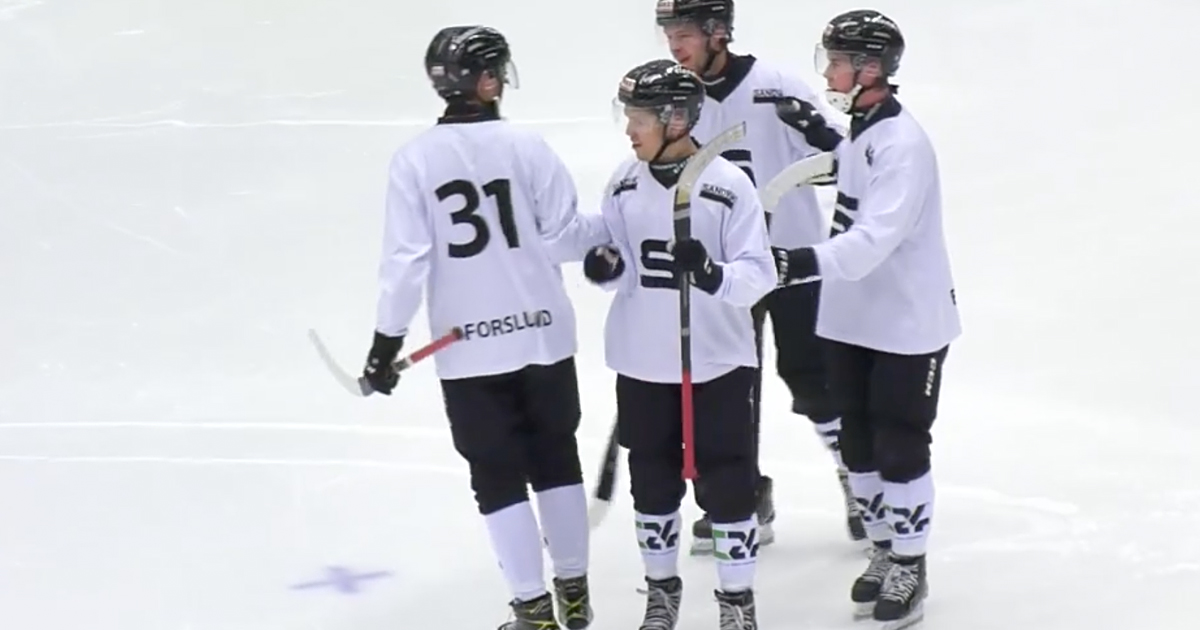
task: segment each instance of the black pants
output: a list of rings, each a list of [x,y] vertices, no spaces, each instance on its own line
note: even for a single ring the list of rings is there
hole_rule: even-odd
[[[699,477],[695,483],[698,505],[717,523],[739,522],[750,518],[755,509],[756,464],[752,396],[756,368],[740,367],[713,380],[693,385],[695,459]],[[644,382],[618,374],[616,385],[619,442],[627,449],[634,509],[648,515],[668,515],[679,509],[686,491],[682,477],[683,449],[680,385]]]
[[[485,515],[528,499],[527,484],[537,492],[583,482],[575,433],[580,425],[581,413],[577,376],[573,357],[552,365],[532,365],[512,373],[452,380],[443,380],[441,384],[455,448],[469,464],[471,483],[480,512]]]
[[[815,331],[820,295],[820,281],[778,288],[763,299],[770,314],[776,351],[776,372],[789,389],[793,399],[793,412],[807,417],[816,424],[831,421],[838,417],[829,393],[822,341],[816,336]]]
[[[825,345],[831,392],[842,419],[840,442],[841,456],[851,472],[878,472],[885,481],[903,483],[920,477],[930,469],[931,428],[936,419],[943,367],[948,347],[932,353],[917,355],[898,355],[828,340]]]

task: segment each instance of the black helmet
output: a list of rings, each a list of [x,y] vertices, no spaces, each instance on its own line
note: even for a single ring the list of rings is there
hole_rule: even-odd
[[[617,101],[623,107],[633,107],[657,111],[663,124],[667,124],[677,112],[682,111],[685,116],[686,126],[689,131],[698,122],[705,95],[704,84],[698,75],[673,61],[664,59],[647,62],[634,68],[625,74],[619,86]]]
[[[710,35],[714,32],[716,24],[724,24],[727,35],[732,39],[734,16],[734,0],[658,0],[656,7],[656,21],[659,26],[665,26],[673,23],[684,22],[690,22],[698,24],[705,33]]]
[[[905,46],[903,36],[896,23],[876,10],[854,10],[839,15],[830,21],[823,32],[821,46],[825,51],[847,53],[858,57],[875,58],[879,59],[885,76],[893,77],[899,68]]]
[[[485,26],[474,25],[446,27],[439,31],[428,46],[425,58],[426,73],[438,94],[445,99],[474,97],[479,77],[488,71],[496,78],[505,83],[515,84],[516,78],[511,62],[511,52],[505,38],[499,31]]]

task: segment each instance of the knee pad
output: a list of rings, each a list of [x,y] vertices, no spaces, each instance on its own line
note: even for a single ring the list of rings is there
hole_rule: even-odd
[[[521,467],[501,458],[494,459],[477,459],[469,462],[471,485],[480,514],[487,515],[528,499],[526,480]]]
[[[529,482],[535,492],[540,492],[558,487],[580,484],[583,480],[576,439],[573,434],[552,434],[536,436],[530,440],[528,457],[529,465]]]
[[[874,444],[874,458],[881,478],[885,481],[896,483],[904,483],[919,478],[931,469],[929,432],[901,426],[884,426],[876,429]]]
[[[700,478],[695,499],[700,507],[714,522],[725,523],[744,521],[754,514],[757,506],[757,493],[759,477],[757,468],[753,459],[742,457],[698,464]]]
[[[876,440],[873,439],[867,417],[853,414],[842,417],[839,441],[839,451],[843,462],[849,472],[872,472],[876,470]]]
[[[679,510],[686,492],[686,486],[681,476],[682,466],[682,455],[676,458],[662,453],[649,453],[629,450],[628,461],[631,489],[635,511],[643,514],[660,515],[671,514]]]
[[[823,372],[803,371],[802,372],[780,373],[792,396],[793,400],[792,411],[797,414],[805,416],[815,423],[820,424],[834,420],[839,416],[825,381]]]

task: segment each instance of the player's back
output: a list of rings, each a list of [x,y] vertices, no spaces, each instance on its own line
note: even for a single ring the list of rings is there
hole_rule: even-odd
[[[436,355],[441,378],[452,378],[509,372],[530,364],[551,364],[572,355],[576,350],[574,313],[563,284],[553,241],[542,236],[547,218],[575,211],[575,190],[568,177],[554,177],[551,171],[562,165],[540,137],[500,119],[455,123],[440,122],[397,152],[393,164],[393,179],[398,165],[413,175],[430,237],[428,297],[429,322],[435,333],[460,325],[466,334],[463,341]],[[547,181],[562,190],[546,192]]]

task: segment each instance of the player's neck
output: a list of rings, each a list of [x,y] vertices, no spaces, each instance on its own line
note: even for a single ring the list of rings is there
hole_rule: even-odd
[[[707,68],[703,73],[702,77],[706,82],[721,79],[724,75],[728,68],[730,55],[727,49],[717,52],[711,53],[709,64]]]
[[[698,148],[690,136],[685,138],[678,140],[666,146],[659,158],[655,160],[655,164],[668,165],[674,164],[685,161],[697,152]]]
[[[453,100],[447,102],[443,116],[439,119],[438,123],[456,123],[479,122],[500,119],[497,100],[485,103],[477,100]]]

